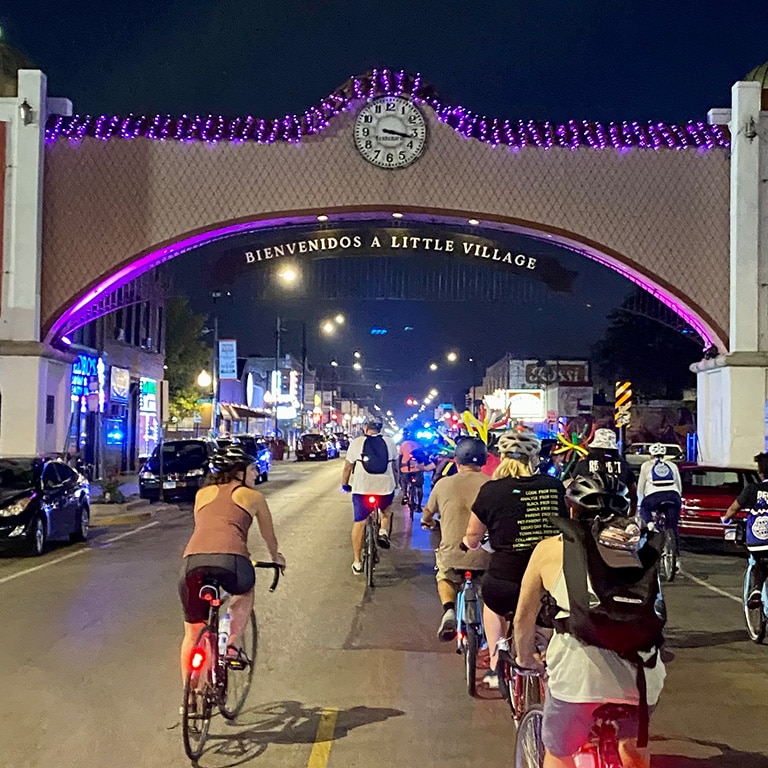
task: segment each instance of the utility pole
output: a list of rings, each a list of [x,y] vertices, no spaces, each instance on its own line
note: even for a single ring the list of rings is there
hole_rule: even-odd
[[[305,399],[305,382],[307,370],[307,350],[306,327],[306,322],[302,321],[301,358],[301,375],[300,398],[300,412],[301,416],[300,421],[302,431],[305,427],[305,412],[306,408]]]
[[[218,313],[216,301],[222,296],[222,291],[213,291],[211,294],[213,302],[213,376],[211,423],[215,439],[219,434],[219,338]]]
[[[274,417],[274,424],[275,440],[278,440],[279,431],[278,406],[279,396],[281,392],[281,371],[280,366],[281,344],[281,319],[278,315],[276,323],[275,371],[273,379]]]

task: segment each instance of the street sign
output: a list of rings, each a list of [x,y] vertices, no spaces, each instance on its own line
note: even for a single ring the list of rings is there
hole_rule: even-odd
[[[616,427],[626,427],[630,425],[631,418],[632,396],[632,385],[630,381],[617,381],[615,387],[615,394],[614,417]]]

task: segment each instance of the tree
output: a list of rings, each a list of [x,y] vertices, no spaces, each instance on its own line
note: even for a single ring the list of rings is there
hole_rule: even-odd
[[[651,318],[638,315],[619,307],[608,316],[611,321],[602,339],[593,346],[592,359],[598,374],[609,381],[628,380],[632,382],[634,393],[645,399],[660,398],[680,399],[685,388],[695,387],[695,375],[689,369],[690,364],[701,359],[702,349],[697,337],[669,327]]]
[[[167,367],[166,376],[169,383],[169,410],[172,418],[180,419],[193,415],[197,399],[202,395],[195,381],[201,369],[209,367],[212,359],[211,350],[202,339],[206,321],[205,316],[195,314],[190,307],[187,297],[174,297],[166,304],[166,363]]]

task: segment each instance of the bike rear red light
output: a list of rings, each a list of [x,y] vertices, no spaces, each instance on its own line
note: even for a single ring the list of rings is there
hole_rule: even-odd
[[[205,662],[206,656],[204,650],[200,649],[195,649],[192,653],[190,662],[192,670],[197,670],[201,669]]]
[[[373,496],[369,496],[368,498],[368,502],[372,505],[374,505],[377,501],[377,497]]]

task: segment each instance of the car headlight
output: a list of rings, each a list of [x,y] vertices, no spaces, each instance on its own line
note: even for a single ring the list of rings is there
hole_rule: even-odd
[[[0,517],[10,517],[22,514],[32,500],[32,497],[26,497],[4,508],[0,509]]]
[[[200,477],[204,475],[204,471],[201,467],[197,469],[193,469],[187,472],[186,475],[188,477]]]
[[[149,480],[157,480],[158,476],[151,472],[143,472],[141,473],[140,474],[140,479]]]

